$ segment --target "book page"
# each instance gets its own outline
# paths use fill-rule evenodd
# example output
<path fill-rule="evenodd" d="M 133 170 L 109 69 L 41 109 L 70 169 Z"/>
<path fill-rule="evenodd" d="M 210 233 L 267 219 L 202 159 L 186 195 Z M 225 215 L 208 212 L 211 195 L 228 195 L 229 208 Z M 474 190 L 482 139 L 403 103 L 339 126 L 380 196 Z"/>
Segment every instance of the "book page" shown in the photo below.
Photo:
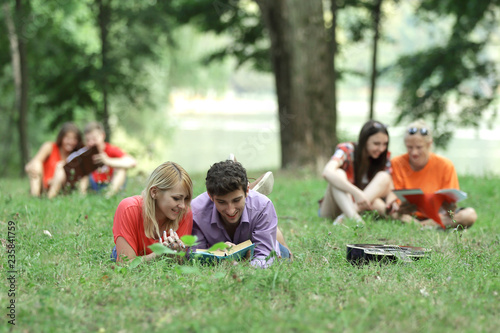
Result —
<path fill-rule="evenodd" d="M 452 202 L 458 202 L 466 199 L 468 194 L 464 192 L 456 189 L 443 189 L 436 192 L 434 193 L 438 194 L 442 194 L 443 195 Z"/>
<path fill-rule="evenodd" d="M 83 154 L 89 150 L 89 148 L 88 147 L 84 147 L 70 154 L 67 158 L 66 162 L 68 163 L 72 161 L 75 158 L 82 155 Z"/>
<path fill-rule="evenodd" d="M 69 155 L 67 162 L 64 166 L 65 174 L 66 172 L 67 182 L 73 185 L 83 177 L 89 174 L 98 168 L 98 167 L 104 165 L 101 163 L 95 164 L 93 160 L 93 156 L 99 152 L 96 146 L 89 147 L 91 148 L 84 147 L 77 151 Z"/>
<path fill-rule="evenodd" d="M 229 249 L 223 250 L 217 249 L 219 250 L 211 251 L 209 253 L 208 249 L 196 249 L 197 254 L 198 253 L 205 253 L 213 255 L 220 257 L 228 256 L 233 254 L 252 245 L 251 239 L 241 243 L 234 246 Z"/>
<path fill-rule="evenodd" d="M 423 191 L 420 189 L 400 189 L 398 190 L 393 190 L 393 192 L 398 198 L 401 202 L 405 202 L 407 201 L 405 197 L 406 195 L 410 195 L 423 194 Z"/>
<path fill-rule="evenodd" d="M 251 239 L 246 241 L 232 247 L 228 252 L 228 254 L 232 254 L 247 247 L 252 245 Z"/>

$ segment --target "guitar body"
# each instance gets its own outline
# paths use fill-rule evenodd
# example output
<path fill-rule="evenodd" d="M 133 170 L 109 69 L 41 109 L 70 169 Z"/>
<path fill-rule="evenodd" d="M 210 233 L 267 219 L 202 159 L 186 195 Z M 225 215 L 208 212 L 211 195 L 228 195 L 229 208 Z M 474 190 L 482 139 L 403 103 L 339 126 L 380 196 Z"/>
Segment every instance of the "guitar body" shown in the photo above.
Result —
<path fill-rule="evenodd" d="M 370 262 L 382 262 L 387 263 L 399 261 L 406 262 L 411 262 L 426 257 L 430 255 L 430 250 L 422 247 L 375 244 L 347 244 L 347 253 L 346 257 L 349 262 L 356 264 L 362 264 Z"/>

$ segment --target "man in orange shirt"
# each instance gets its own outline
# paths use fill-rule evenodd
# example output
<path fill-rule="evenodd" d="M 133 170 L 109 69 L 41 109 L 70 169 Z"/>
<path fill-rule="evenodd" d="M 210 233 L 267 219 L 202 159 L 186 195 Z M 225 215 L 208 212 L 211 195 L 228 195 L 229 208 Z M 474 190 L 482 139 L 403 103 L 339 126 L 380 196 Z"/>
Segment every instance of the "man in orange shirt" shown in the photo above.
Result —
<path fill-rule="evenodd" d="M 408 126 L 404 139 L 407 153 L 399 156 L 391 160 L 393 171 L 392 176 L 395 189 L 414 189 L 419 188 L 425 193 L 433 193 L 438 190 L 443 189 L 459 189 L 459 184 L 457 175 L 454 167 L 451 161 L 445 157 L 439 156 L 431 152 L 431 146 L 433 141 L 431 132 L 428 126 L 421 120 L 413 123 Z M 444 225 L 450 227 L 455 227 L 459 225 L 465 228 L 472 226 L 477 219 L 477 215 L 474 209 L 470 207 L 456 209 L 457 206 L 444 203 L 440 211 L 440 217 Z M 406 222 L 415 221 L 408 213 L 414 212 L 414 208 L 407 205 L 402 205 L 401 207 L 397 207 L 394 216 Z M 420 214 L 416 214 L 421 224 L 428 225 L 437 225 L 435 221 L 431 220 Z M 447 212 L 451 210 L 455 212 L 452 217 Z"/>

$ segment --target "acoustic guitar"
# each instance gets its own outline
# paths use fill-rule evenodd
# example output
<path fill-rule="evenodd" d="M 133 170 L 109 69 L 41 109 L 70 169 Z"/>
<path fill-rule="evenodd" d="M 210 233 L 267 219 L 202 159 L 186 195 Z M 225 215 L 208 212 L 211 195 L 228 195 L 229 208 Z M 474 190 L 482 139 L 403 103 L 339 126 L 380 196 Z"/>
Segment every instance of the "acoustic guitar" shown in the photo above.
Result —
<path fill-rule="evenodd" d="M 376 244 L 347 244 L 347 260 L 356 264 L 363 264 L 371 261 L 380 262 L 395 262 L 399 261 L 404 262 L 411 262 L 430 256 L 431 250 L 422 247 Z"/>

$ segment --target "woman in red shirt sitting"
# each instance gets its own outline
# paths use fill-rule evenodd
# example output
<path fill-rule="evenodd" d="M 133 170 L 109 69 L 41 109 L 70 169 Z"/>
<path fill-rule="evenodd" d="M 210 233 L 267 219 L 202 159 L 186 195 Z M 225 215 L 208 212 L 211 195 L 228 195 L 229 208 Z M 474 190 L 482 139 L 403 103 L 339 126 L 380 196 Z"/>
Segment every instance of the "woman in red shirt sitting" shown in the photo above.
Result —
<path fill-rule="evenodd" d="M 25 165 L 25 170 L 29 177 L 30 183 L 30 193 L 34 196 L 41 196 L 42 189 L 48 191 L 47 195 L 50 199 L 56 196 L 66 181 L 64 167 L 67 157 L 73 152 L 79 149 L 83 146 L 82 139 L 82 134 L 78 127 L 73 124 L 68 122 L 63 125 L 57 136 L 56 142 L 45 142 L 30 162 Z"/>

